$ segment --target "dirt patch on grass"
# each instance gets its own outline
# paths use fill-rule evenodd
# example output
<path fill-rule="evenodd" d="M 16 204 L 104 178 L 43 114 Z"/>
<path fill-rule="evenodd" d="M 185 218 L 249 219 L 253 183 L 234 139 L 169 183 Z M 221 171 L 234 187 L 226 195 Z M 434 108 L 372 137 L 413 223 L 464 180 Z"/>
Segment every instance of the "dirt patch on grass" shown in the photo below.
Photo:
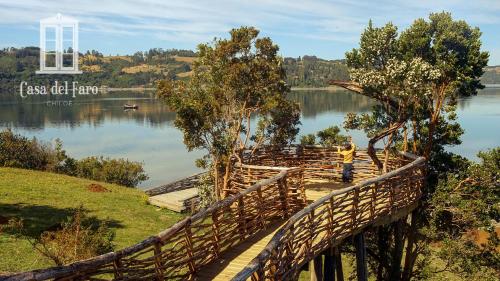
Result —
<path fill-rule="evenodd" d="M 112 192 L 101 185 L 99 184 L 93 183 L 88 186 L 87 185 L 87 190 L 89 190 L 91 192 L 101 193 L 102 192 Z"/>
<path fill-rule="evenodd" d="M 8 223 L 11 218 L 9 217 L 1 216 L 0 214 L 0 225 L 4 225 L 8 224 Z"/>

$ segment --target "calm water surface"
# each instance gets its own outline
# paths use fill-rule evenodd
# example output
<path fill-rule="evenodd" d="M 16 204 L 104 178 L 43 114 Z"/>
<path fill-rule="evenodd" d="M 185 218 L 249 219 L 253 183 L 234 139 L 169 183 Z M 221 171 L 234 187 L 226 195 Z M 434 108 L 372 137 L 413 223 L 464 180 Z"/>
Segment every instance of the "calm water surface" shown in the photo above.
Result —
<path fill-rule="evenodd" d="M 71 106 L 48 106 L 44 98 L 34 97 L 23 99 L 14 94 L 0 94 L 0 128 L 9 127 L 23 135 L 32 136 L 45 141 L 52 141 L 56 138 L 61 138 L 69 155 L 78 158 L 94 155 L 102 155 L 112 157 L 121 157 L 143 162 L 150 179 L 142 183 L 140 187 L 151 187 L 190 175 L 198 171 L 194 164 L 194 160 L 202 156 L 202 151 L 187 152 L 182 141 L 182 133 L 172 126 L 175 114 L 164 105 L 156 100 L 151 93 L 118 92 L 76 99 Z M 458 107 L 459 120 L 465 130 L 462 145 L 449 148 L 449 150 L 474 159 L 478 151 L 500 145 L 500 87 L 482 90 L 478 96 L 460 100 Z M 300 134 L 313 133 L 332 125 L 341 125 L 347 112 L 368 112 L 374 103 L 368 98 L 344 91 L 293 91 L 289 98 L 300 103 L 302 111 L 302 122 Z M 350 132 L 358 146 L 365 147 L 368 140 L 361 131 Z M 139 109 L 135 111 L 124 111 L 122 106 L 126 103 L 139 104 Z"/>

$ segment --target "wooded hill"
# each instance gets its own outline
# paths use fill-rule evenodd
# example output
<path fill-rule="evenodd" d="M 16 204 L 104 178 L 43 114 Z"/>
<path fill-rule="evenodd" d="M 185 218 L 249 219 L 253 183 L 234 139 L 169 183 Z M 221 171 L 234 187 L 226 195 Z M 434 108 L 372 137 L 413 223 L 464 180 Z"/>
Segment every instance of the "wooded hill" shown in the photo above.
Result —
<path fill-rule="evenodd" d="M 97 51 L 88 51 L 80 55 L 80 69 L 85 73 L 77 76 L 79 83 L 92 85 L 114 87 L 136 87 L 140 86 L 151 87 L 159 79 L 189 79 L 193 62 L 196 58 L 196 53 L 190 50 L 184 50 L 155 48 L 144 52 L 137 52 L 132 55 L 114 56 L 105 56 Z M 39 47 L 27 47 L 23 48 L 6 48 L 0 51 L 0 91 L 12 91 L 18 88 L 21 81 L 32 83 L 48 85 L 51 81 L 68 79 L 66 75 L 60 77 L 40 75 L 35 75 L 35 71 L 39 69 Z M 284 58 L 284 65 L 287 75 L 287 83 L 293 87 L 319 87 L 328 86 L 328 80 L 348 80 L 349 76 L 347 68 L 343 60 L 324 60 L 312 55 L 295 58 L 288 57 Z M 486 67 L 482 83 L 491 84 L 500 84 L 500 66 Z"/>

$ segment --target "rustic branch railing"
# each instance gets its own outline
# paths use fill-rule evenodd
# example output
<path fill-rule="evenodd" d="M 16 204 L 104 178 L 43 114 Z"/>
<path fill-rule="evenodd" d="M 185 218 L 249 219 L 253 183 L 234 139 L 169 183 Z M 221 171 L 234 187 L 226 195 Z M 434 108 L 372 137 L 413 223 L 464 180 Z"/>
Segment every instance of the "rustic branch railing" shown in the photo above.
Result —
<path fill-rule="evenodd" d="M 220 255 L 260 232 L 277 221 L 293 217 L 276 235 L 263 253 L 239 275 L 237 280 L 243 280 L 251 276 L 273 278 L 280 276 L 285 279 L 296 274 L 298 268 L 327 245 L 334 244 L 350 233 L 388 216 L 400 209 L 415 203 L 420 194 L 419 186 L 421 177 L 420 169 L 424 160 L 418 159 L 404 167 L 377 178 L 340 191 L 336 191 L 314 203 L 298 213 L 306 204 L 304 182 L 335 181 L 341 169 L 340 165 L 331 164 L 341 162 L 335 148 L 292 146 L 280 152 L 261 150 L 251 157 L 244 158 L 246 164 L 235 167 L 230 183 L 231 196 L 180 221 L 168 229 L 137 244 L 121 250 L 64 266 L 38 270 L 6 276 L 0 276 L 0 280 L 178 280 L 193 279 L 203 267 L 219 259 Z M 355 182 L 374 177 L 379 174 L 364 151 L 358 151 L 355 164 Z M 392 169 L 410 161 L 392 157 L 388 165 Z M 196 182 L 197 175 L 171 185 L 185 187 Z"/>
<path fill-rule="evenodd" d="M 300 268 L 306 263 L 325 250 L 341 243 L 343 239 L 357 233 L 369 226 L 388 222 L 407 214 L 409 210 L 415 208 L 421 195 L 421 186 L 423 182 L 423 169 L 426 159 L 404 154 L 413 159 L 411 163 L 376 178 L 371 179 L 350 187 L 335 191 L 311 204 L 291 217 L 283 227 L 277 232 L 263 251 L 232 280 L 238 281 L 245 280 L 296 280 Z"/>

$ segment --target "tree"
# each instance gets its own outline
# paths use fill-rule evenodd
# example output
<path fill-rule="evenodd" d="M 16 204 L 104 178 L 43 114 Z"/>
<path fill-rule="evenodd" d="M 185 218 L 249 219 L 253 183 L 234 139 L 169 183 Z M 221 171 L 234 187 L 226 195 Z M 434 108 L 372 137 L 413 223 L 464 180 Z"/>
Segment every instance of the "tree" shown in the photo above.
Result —
<path fill-rule="evenodd" d="M 371 115 L 365 114 L 360 117 L 354 114 L 347 115 L 346 127 L 352 129 L 364 129 L 370 138 L 368 145 L 368 153 L 380 171 L 385 166 L 378 158 L 375 151 L 375 144 L 384 138 L 389 136 L 389 140 L 386 145 L 386 152 L 393 141 L 395 133 L 406 124 L 412 114 L 421 109 L 420 102 L 425 96 L 429 95 L 432 89 L 432 84 L 441 74 L 420 57 L 413 57 L 406 59 L 402 55 L 396 27 L 390 23 L 380 28 L 374 28 L 371 21 L 362 35 L 359 49 L 354 49 L 350 52 L 346 53 L 347 63 L 350 68 L 350 75 L 352 80 L 362 93 L 379 101 Z"/>
<path fill-rule="evenodd" d="M 420 18 L 398 36 L 396 27 L 390 24 L 380 28 L 374 28 L 371 23 L 361 36 L 360 47 L 347 53 L 346 57 L 352 81 L 348 82 L 332 81 L 332 83 L 373 98 L 379 102 L 371 114 L 357 115 L 348 115 L 346 119 L 346 128 L 364 129 L 370 138 L 368 151 L 380 170 L 384 166 L 376 157 L 374 146 L 379 140 L 386 140 L 386 154 L 391 147 L 398 146 L 406 150 L 411 142 L 413 152 L 425 156 L 428 161 L 427 181 L 420 207 L 412 213 L 409 225 L 403 227 L 397 222 L 388 228 L 379 230 L 379 238 L 389 231 L 393 232 L 394 238 L 389 245 L 377 242 L 372 245 L 381 256 L 388 251 L 388 246 L 393 249 L 390 263 L 385 263 L 378 267 L 377 276 L 381 279 L 409 280 L 417 275 L 415 264 L 422 265 L 420 256 L 428 251 L 428 244 L 431 240 L 432 235 L 423 231 L 429 223 L 433 197 L 439 177 L 449 170 L 452 156 L 445 152 L 445 146 L 459 144 L 460 136 L 463 132 L 456 120 L 455 105 L 457 96 L 475 95 L 478 89 L 482 88 L 479 79 L 488 60 L 488 53 L 481 51 L 480 31 L 476 28 L 471 28 L 466 22 L 453 20 L 450 14 L 445 12 L 431 14 L 428 21 Z M 400 269 L 402 256 L 404 256 L 404 269 Z M 403 245 L 406 245 L 406 253 L 402 255 Z"/>
<path fill-rule="evenodd" d="M 188 149 L 205 149 L 209 153 L 197 162 L 200 167 L 211 167 L 217 193 L 218 198 L 225 197 L 234 160 L 242 161 L 240 157 L 243 150 L 253 145 L 252 152 L 264 144 L 280 147 L 293 141 L 298 131 L 300 115 L 298 105 L 287 100 L 286 95 L 291 91 L 285 83 L 285 72 L 282 66 L 282 58 L 278 56 L 278 47 L 268 38 L 258 38 L 259 31 L 252 27 L 242 27 L 230 31 L 230 39 L 216 39 L 210 44 L 199 44 L 197 51 L 198 57 L 193 66 L 193 74 L 189 82 L 177 81 L 161 81 L 158 85 L 158 95 L 166 101 L 169 106 L 177 112 L 175 124 L 184 134 L 184 142 Z M 253 118 L 257 118 L 255 128 L 251 128 Z"/>

